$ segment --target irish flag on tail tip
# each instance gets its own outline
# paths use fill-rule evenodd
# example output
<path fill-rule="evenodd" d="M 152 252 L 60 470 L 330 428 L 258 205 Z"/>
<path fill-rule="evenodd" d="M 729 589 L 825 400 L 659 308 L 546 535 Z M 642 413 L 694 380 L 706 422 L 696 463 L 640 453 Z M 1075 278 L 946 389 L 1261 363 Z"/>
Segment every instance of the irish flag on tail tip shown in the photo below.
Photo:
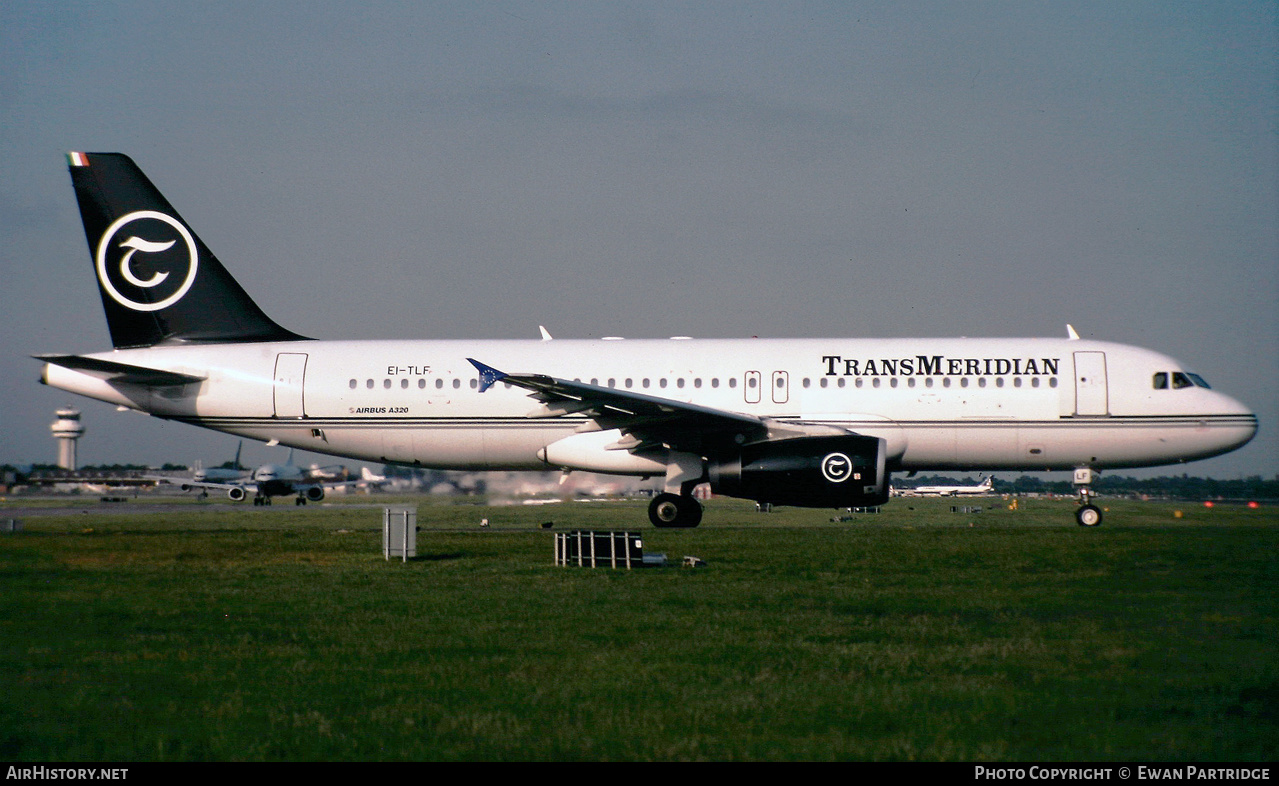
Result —
<path fill-rule="evenodd" d="M 88 166 L 89 164 L 87 157 L 83 152 L 68 152 L 68 161 L 71 166 L 82 167 Z"/>

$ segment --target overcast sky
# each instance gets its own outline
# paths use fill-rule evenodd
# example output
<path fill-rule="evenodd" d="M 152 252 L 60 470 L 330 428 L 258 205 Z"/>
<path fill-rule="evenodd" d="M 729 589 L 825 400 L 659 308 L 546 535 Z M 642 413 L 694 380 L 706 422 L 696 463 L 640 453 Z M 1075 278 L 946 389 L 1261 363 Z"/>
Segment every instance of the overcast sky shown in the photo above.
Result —
<path fill-rule="evenodd" d="M 236 438 L 130 413 L 38 385 L 35 352 L 99 352 L 110 344 L 65 161 L 69 149 L 130 154 L 270 316 L 289 329 L 318 338 L 532 338 L 543 323 L 557 336 L 1063 336 L 1069 322 L 1085 337 L 1142 345 L 1174 356 L 1259 413 L 1261 433 L 1233 455 L 1148 474 L 1276 475 L 1279 466 L 1279 195 L 1275 2 L 395 3 L 69 3 L 8 0 L 0 6 L 0 462 L 54 461 L 53 411 L 71 401 L 85 413 L 80 463 L 222 462 L 234 454 Z M 283 449 L 245 444 L 246 461 L 282 460 Z"/>

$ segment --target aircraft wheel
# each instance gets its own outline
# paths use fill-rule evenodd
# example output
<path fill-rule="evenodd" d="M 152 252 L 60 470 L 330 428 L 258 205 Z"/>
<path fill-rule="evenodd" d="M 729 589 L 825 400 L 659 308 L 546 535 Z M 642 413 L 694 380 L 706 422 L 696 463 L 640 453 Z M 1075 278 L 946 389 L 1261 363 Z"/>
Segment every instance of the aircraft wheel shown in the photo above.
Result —
<path fill-rule="evenodd" d="M 1102 522 L 1102 511 L 1097 506 L 1089 504 L 1080 507 L 1076 512 L 1076 518 L 1079 525 L 1085 527 L 1094 527 L 1099 526 Z"/>
<path fill-rule="evenodd" d="M 649 514 L 651 522 L 658 528 L 690 528 L 698 526 L 702 517 L 702 507 L 693 497 L 664 493 L 654 498 L 649 507 Z"/>
<path fill-rule="evenodd" d="M 304 497 L 299 496 L 295 502 L 295 506 L 302 506 L 306 505 L 307 501 Z"/>

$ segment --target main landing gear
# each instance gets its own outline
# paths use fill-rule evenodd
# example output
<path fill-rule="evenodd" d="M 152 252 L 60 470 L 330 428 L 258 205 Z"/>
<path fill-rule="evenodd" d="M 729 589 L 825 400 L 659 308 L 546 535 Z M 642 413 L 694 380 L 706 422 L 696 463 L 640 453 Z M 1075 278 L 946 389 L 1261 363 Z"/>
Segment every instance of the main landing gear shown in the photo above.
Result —
<path fill-rule="evenodd" d="M 1075 516 L 1078 524 L 1085 527 L 1095 527 L 1101 525 L 1103 516 L 1101 509 L 1092 503 L 1092 495 L 1091 485 L 1100 474 L 1090 468 L 1076 468 L 1074 475 L 1074 484 L 1078 489 L 1081 507 L 1076 510 Z"/>
<path fill-rule="evenodd" d="M 705 470 L 701 456 L 695 454 L 671 451 L 668 460 L 664 492 L 654 497 L 649 507 L 649 517 L 654 526 L 661 528 L 694 528 L 701 522 L 703 510 L 701 504 L 691 496 L 693 488 L 704 479 Z"/>
<path fill-rule="evenodd" d="M 668 493 L 661 493 L 653 499 L 649 507 L 649 517 L 654 526 L 661 528 L 690 528 L 698 526 L 702 518 L 702 507 L 698 501 L 691 496 Z"/>

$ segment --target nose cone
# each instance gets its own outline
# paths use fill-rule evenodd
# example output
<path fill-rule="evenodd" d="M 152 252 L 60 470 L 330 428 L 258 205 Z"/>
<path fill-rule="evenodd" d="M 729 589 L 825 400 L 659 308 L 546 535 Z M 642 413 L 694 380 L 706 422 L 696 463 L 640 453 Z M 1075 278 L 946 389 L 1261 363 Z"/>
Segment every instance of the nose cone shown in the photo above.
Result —
<path fill-rule="evenodd" d="M 1254 438 L 1258 429 L 1258 420 L 1256 415 L 1245 405 L 1229 396 L 1214 392 L 1219 415 L 1214 415 L 1209 422 L 1216 437 L 1218 447 L 1216 454 L 1226 453 L 1242 447 Z"/>

